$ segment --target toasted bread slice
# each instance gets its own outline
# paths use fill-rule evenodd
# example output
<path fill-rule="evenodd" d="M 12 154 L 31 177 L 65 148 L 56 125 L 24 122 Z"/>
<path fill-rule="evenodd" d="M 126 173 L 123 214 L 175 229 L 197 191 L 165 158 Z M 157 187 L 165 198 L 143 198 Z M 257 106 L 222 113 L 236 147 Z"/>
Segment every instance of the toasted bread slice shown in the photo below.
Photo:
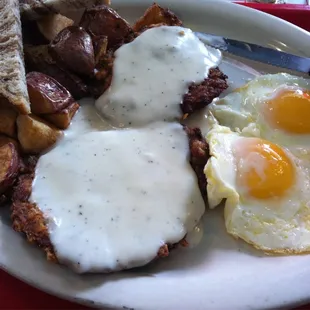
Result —
<path fill-rule="evenodd" d="M 59 13 L 66 16 L 66 12 L 68 12 L 88 8 L 94 5 L 105 4 L 110 4 L 110 0 L 39 0 L 41 1 L 33 0 L 20 0 L 20 7 L 21 13 L 23 18 L 30 20 L 37 20 L 46 15 L 53 13 Z"/>
<path fill-rule="evenodd" d="M 11 104 L 20 114 L 26 114 L 30 113 L 30 105 L 27 90 L 25 74 L 25 70 L 23 56 L 21 25 L 19 11 L 19 0 L 0 0 L 0 39 L 1 43 L 0 48 L 0 106 Z"/>

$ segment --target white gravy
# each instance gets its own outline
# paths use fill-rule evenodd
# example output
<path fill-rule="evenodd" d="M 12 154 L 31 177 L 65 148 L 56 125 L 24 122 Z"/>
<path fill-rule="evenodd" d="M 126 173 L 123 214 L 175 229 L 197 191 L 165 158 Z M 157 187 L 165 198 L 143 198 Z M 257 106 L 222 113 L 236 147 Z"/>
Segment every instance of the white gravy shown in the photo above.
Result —
<path fill-rule="evenodd" d="M 31 201 L 36 202 L 48 220 L 49 233 L 59 261 L 70 266 L 78 272 L 109 272 L 144 265 L 155 258 L 160 247 L 166 243 L 172 244 L 181 240 L 187 232 L 193 230 L 206 209 L 197 184 L 197 178 L 188 161 L 189 151 L 187 136 L 181 125 L 174 123 L 154 123 L 150 126 L 138 129 L 99 131 L 86 133 L 73 138 L 67 137 L 52 150 L 39 159 L 32 191 Z"/>
<path fill-rule="evenodd" d="M 144 32 L 132 42 L 121 47 L 115 53 L 116 58 L 114 62 L 113 75 L 111 86 L 96 102 L 96 107 L 113 126 L 120 127 L 142 126 L 153 121 L 173 121 L 181 117 L 180 105 L 183 97 L 187 92 L 190 84 L 202 82 L 208 75 L 209 69 L 218 65 L 221 60 L 221 54 L 218 50 L 205 46 L 190 29 L 175 26 L 171 27 L 161 26 Z"/>

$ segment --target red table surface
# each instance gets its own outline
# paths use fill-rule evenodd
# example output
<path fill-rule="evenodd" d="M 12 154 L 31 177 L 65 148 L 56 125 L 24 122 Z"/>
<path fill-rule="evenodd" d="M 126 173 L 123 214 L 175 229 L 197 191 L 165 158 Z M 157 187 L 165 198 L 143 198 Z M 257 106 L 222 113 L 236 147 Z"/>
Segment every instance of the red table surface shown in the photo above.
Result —
<path fill-rule="evenodd" d="M 0 271 L 0 309 L 22 309 L 24 310 L 29 309 L 33 310 L 38 309 L 90 309 L 90 308 L 59 299 L 36 289 L 20 281 L 9 275 L 5 271 Z M 270 6 L 262 5 L 259 9 L 268 13 L 274 14 L 274 15 L 296 23 L 305 29 L 310 30 L 310 23 L 309 10 L 307 13 L 306 18 L 304 13 L 296 15 L 296 10 L 294 10 L 294 14 L 288 14 L 290 10 L 273 12 Z M 302 310 L 310 309 L 310 304 L 297 309 Z M 297 11 L 301 10 L 299 6 Z"/>

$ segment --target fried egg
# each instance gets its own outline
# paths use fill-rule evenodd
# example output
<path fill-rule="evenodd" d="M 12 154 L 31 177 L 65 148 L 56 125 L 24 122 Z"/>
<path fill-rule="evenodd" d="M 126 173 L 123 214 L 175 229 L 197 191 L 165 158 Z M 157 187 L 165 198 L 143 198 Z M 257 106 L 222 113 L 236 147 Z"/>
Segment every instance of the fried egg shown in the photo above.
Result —
<path fill-rule="evenodd" d="M 211 104 L 209 109 L 218 120 L 221 125 L 227 126 L 236 131 L 242 132 L 243 135 L 260 137 L 288 148 L 297 156 L 310 161 L 310 80 L 309 80 L 283 73 L 275 74 L 264 75 L 257 77 L 247 84 L 231 93 L 222 99 Z"/>
<path fill-rule="evenodd" d="M 207 189 L 210 209 L 216 207 L 225 199 L 225 223 L 227 231 L 236 238 L 240 238 L 260 249 L 270 253 L 293 254 L 301 253 L 310 251 L 310 185 L 308 168 L 303 166 L 303 162 L 287 149 L 267 140 L 257 137 L 245 137 L 238 133 L 232 131 L 227 127 L 214 124 L 206 137 L 210 147 L 210 158 L 204 170 L 208 182 Z"/>

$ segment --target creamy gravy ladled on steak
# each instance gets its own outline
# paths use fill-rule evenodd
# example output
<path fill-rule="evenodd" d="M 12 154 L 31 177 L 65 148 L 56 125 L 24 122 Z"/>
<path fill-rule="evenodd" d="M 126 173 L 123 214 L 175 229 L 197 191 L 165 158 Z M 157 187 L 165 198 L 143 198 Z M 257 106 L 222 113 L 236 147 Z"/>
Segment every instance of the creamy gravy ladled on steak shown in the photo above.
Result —
<path fill-rule="evenodd" d="M 31 200 L 36 203 L 49 218 L 49 228 L 52 242 L 60 262 L 72 265 L 79 272 L 99 271 L 112 271 L 144 265 L 155 258 L 160 247 L 166 243 L 171 244 L 179 242 L 198 222 L 205 210 L 204 203 L 197 184 L 197 178 L 189 163 L 189 153 L 188 138 L 181 125 L 173 123 L 154 123 L 148 127 L 118 131 L 110 131 L 87 133 L 74 139 L 65 141 L 39 159 Z"/>
<path fill-rule="evenodd" d="M 180 106 L 184 94 L 186 94 L 191 83 L 201 83 L 208 75 L 210 69 L 217 66 L 221 59 L 221 53 L 217 50 L 205 46 L 190 29 L 174 26 L 175 27 L 162 26 L 150 29 L 144 32 L 132 42 L 121 47 L 115 52 L 116 58 L 114 62 L 112 83 L 110 87 L 96 102 L 96 107 L 114 126 L 121 127 L 146 125 L 153 121 L 174 121 L 182 116 Z"/>

